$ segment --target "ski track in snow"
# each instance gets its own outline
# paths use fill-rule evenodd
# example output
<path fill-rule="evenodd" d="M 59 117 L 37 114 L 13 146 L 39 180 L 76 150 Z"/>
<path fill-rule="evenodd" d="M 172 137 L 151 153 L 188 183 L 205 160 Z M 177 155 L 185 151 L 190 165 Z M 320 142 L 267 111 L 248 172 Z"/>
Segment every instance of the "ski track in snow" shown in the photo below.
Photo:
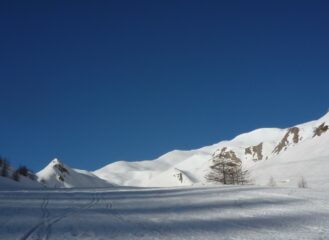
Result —
<path fill-rule="evenodd" d="M 110 212 L 116 219 L 122 223 L 127 224 L 131 227 L 140 229 L 141 230 L 144 232 L 152 232 L 156 234 L 157 235 L 163 235 L 159 229 L 148 229 L 148 226 L 142 223 L 135 222 L 130 221 L 122 216 L 119 212 L 114 209 L 113 208 L 113 204 L 114 203 L 110 202 L 110 206 L 109 208 L 113 210 Z M 134 235 L 138 237 L 143 237 L 144 235 L 138 232 L 133 232 Z"/>
<path fill-rule="evenodd" d="M 88 209 L 92 208 L 93 206 L 99 202 L 99 196 L 98 198 L 96 194 L 94 194 L 90 202 L 85 205 L 86 206 L 81 207 L 77 207 L 73 209 L 66 209 L 71 212 L 69 212 L 58 217 L 51 217 L 48 208 L 49 201 L 48 197 L 44 199 L 40 207 L 42 212 L 41 222 L 36 225 L 33 227 L 25 234 L 19 239 L 22 240 L 27 240 L 31 239 L 42 240 L 48 240 L 50 235 L 51 235 L 52 226 L 65 218 L 72 217 L 79 214 L 79 210 Z"/>
<path fill-rule="evenodd" d="M 183 239 L 285 239 L 329 239 L 329 201 L 327 192 L 309 189 L 275 188 L 248 186 L 243 187 L 231 186 L 232 187 L 182 188 L 150 189 L 144 188 L 92 189 L 14 191 L 0 191 L 0 212 L 5 214 L 0 215 L 0 222 L 4 223 L 0 228 L 0 239 L 38 240 L 67 239 Z"/>

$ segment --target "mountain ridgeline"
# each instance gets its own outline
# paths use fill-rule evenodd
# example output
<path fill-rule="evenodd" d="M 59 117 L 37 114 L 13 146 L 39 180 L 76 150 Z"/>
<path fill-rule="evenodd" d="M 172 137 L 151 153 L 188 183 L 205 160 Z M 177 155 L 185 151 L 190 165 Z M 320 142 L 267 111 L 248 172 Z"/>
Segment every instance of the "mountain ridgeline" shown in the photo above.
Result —
<path fill-rule="evenodd" d="M 268 184 L 269 180 L 274 180 L 280 185 L 296 185 L 300 178 L 307 179 L 310 186 L 315 186 L 328 177 L 325 169 L 329 169 L 329 113 L 319 119 L 285 129 L 267 128 L 258 129 L 248 133 L 242 134 L 229 141 L 222 141 L 216 144 L 198 149 L 187 151 L 174 150 L 153 160 L 131 162 L 121 161 L 115 162 L 93 172 L 72 169 L 55 159 L 44 169 L 37 173 L 39 181 L 49 187 L 106 187 L 115 185 L 124 186 L 153 187 L 165 187 L 199 185 L 211 184 L 206 178 L 214 164 L 214 156 L 241 167 L 243 171 L 247 171 L 251 182 L 262 185 Z"/>

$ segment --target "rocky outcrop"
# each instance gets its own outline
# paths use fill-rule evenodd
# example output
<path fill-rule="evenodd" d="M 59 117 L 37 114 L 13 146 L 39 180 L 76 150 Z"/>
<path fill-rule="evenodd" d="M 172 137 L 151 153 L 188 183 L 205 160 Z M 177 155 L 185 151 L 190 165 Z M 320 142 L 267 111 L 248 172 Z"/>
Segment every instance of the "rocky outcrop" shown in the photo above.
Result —
<path fill-rule="evenodd" d="M 262 148 L 263 150 L 263 143 L 261 143 L 255 146 L 252 146 L 245 149 L 245 155 L 251 155 L 254 161 L 258 161 L 263 159 Z"/>
<path fill-rule="evenodd" d="M 237 157 L 234 151 L 233 150 L 229 150 L 227 147 L 223 147 L 221 150 L 217 150 L 214 154 L 213 157 L 217 159 L 224 159 L 232 162 L 233 163 L 237 164 L 241 164 L 241 159 Z"/>
<path fill-rule="evenodd" d="M 58 161 L 58 163 L 54 165 L 54 168 L 58 170 L 60 173 L 65 174 L 65 173 L 69 174 L 69 172 L 64 166 L 61 162 Z"/>
<path fill-rule="evenodd" d="M 183 174 L 180 170 L 175 168 L 175 173 L 173 175 L 176 179 L 177 177 L 177 180 L 181 183 L 183 183 Z"/>
<path fill-rule="evenodd" d="M 299 130 L 301 130 L 297 127 L 291 127 L 293 128 L 289 128 L 287 132 L 278 145 L 274 148 L 273 153 L 279 154 L 282 150 L 285 150 L 287 146 L 293 143 L 296 144 L 298 143 L 300 139 L 299 136 Z M 289 137 L 292 136 L 292 142 L 289 142 Z"/>
<path fill-rule="evenodd" d="M 189 177 L 188 173 L 181 170 L 177 168 L 174 168 L 172 174 L 172 175 L 175 179 L 175 181 L 178 181 L 181 186 L 187 185 L 191 185 L 193 184 L 193 180 Z"/>
<path fill-rule="evenodd" d="M 68 169 L 64 167 L 63 163 L 61 163 L 58 159 L 57 162 L 53 167 L 56 173 L 57 173 L 57 177 L 60 181 L 64 182 L 65 180 L 66 175 L 70 173 L 69 172 Z"/>
<path fill-rule="evenodd" d="M 328 125 L 325 125 L 325 123 L 322 123 L 321 125 L 314 129 L 314 133 L 313 137 L 318 136 L 320 136 L 328 130 Z"/>

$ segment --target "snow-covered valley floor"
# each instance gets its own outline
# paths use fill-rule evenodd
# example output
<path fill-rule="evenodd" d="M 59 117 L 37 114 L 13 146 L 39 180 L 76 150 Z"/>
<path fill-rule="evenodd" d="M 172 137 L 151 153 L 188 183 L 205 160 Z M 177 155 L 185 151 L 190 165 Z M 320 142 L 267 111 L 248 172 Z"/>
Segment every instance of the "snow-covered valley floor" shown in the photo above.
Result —
<path fill-rule="evenodd" d="M 37 190 L 21 191 L 0 191 L 0 239 L 100 239 L 231 239 L 329 239 L 329 193 L 320 190 L 289 188 L 272 188 L 251 186 L 237 187 L 222 187 L 194 188 L 140 189 L 136 188 L 90 189 Z"/>

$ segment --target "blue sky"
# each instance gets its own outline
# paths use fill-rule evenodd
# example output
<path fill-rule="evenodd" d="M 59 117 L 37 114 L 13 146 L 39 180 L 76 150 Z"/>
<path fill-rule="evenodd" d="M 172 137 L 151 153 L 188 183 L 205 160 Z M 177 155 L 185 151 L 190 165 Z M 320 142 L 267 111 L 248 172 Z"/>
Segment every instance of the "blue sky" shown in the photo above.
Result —
<path fill-rule="evenodd" d="M 58 157 L 72 167 L 93 170 L 116 160 L 132 160 L 153 159 L 166 152 L 175 149 L 190 149 L 212 144 L 260 127 L 285 127 L 318 118 L 326 112 L 329 106 L 329 1 L 324 1 L 7 1 L 0 2 L 0 25 L 1 29 L 0 48 L 0 132 L 0 154 L 7 157 L 13 165 L 25 164 L 37 172 L 54 157 Z"/>

